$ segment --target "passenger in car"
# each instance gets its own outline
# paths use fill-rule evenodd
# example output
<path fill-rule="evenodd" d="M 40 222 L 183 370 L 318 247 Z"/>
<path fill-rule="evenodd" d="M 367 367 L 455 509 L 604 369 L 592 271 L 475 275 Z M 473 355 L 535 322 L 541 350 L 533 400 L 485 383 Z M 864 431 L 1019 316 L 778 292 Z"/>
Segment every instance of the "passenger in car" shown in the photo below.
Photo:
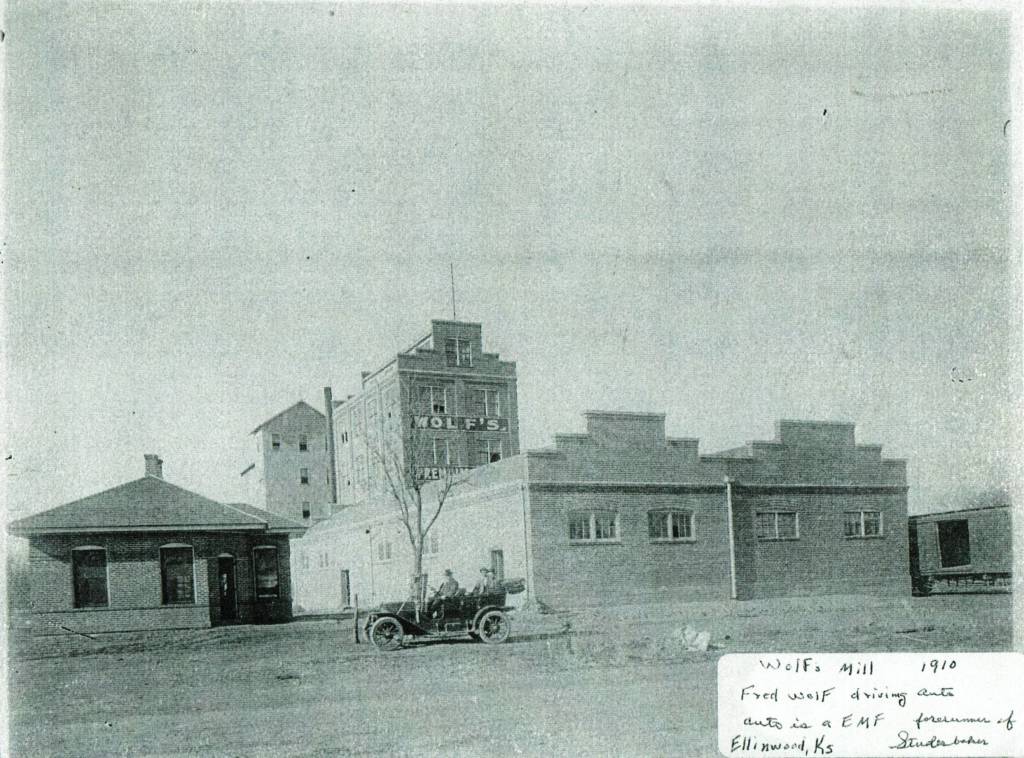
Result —
<path fill-rule="evenodd" d="M 497 584 L 492 570 L 486 567 L 481 567 L 481 577 L 473 589 L 473 594 L 483 595 L 497 591 Z"/>

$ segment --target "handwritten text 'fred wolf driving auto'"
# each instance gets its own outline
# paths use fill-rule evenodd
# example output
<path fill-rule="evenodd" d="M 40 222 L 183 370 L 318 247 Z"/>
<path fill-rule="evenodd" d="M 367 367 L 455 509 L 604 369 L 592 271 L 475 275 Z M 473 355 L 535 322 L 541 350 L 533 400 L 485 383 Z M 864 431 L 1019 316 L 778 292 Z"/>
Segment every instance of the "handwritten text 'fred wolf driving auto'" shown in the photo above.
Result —
<path fill-rule="evenodd" d="M 916 654 L 911 652 L 848 656 L 843 654 L 801 655 L 725 655 L 719 660 L 718 677 L 719 750 L 726 756 L 1024 756 L 1024 740 L 1016 722 L 1024 711 L 1024 696 L 1018 684 L 1024 679 L 1024 656 L 1014 653 Z"/>

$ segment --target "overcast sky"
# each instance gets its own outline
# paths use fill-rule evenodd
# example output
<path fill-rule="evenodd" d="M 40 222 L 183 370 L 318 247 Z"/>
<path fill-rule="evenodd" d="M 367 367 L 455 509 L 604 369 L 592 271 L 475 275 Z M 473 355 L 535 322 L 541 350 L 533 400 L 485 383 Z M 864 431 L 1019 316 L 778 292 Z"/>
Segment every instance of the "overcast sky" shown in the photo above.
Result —
<path fill-rule="evenodd" d="M 50 507 L 142 475 L 144 452 L 160 453 L 168 480 L 218 499 L 239 499 L 254 425 L 301 398 L 320 406 L 325 383 L 339 396 L 357 390 L 360 376 L 427 332 L 430 319 L 451 317 L 449 263 L 455 264 L 458 317 L 483 323 L 485 346 L 518 363 L 523 448 L 547 445 L 555 432 L 582 431 L 584 409 L 665 411 L 670 435 L 700 437 L 703 453 L 769 437 L 778 417 L 856 421 L 858 439 L 909 460 L 911 511 L 944 509 L 965 496 L 1005 486 L 1019 451 L 1020 351 L 1019 262 L 1010 249 L 1009 19 L 991 12 L 597 7 L 464 7 L 345 5 L 36 4 L 16 1 L 7 5 L 7 189 L 6 293 L 9 505 L 14 516 Z"/>

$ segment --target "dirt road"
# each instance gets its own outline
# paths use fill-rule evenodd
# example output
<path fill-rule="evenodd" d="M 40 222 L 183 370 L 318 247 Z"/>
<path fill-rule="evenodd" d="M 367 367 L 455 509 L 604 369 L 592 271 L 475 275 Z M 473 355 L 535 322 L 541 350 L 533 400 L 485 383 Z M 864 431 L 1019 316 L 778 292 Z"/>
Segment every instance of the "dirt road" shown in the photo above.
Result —
<path fill-rule="evenodd" d="M 23 641 L 10 663 L 12 756 L 202 755 L 206 756 L 461 755 L 715 755 L 715 678 L 717 657 L 729 652 L 778 651 L 1000 650 L 1011 646 L 1010 595 L 977 595 L 897 600 L 844 598 L 641 606 L 519 618 L 512 642 L 494 647 L 473 643 L 420 644 L 384 655 L 352 642 L 351 621 L 317 620 L 274 626 L 107 636 L 92 640 L 68 637 Z M 713 649 L 703 653 L 681 650 L 676 632 L 687 624 L 712 632 Z"/>

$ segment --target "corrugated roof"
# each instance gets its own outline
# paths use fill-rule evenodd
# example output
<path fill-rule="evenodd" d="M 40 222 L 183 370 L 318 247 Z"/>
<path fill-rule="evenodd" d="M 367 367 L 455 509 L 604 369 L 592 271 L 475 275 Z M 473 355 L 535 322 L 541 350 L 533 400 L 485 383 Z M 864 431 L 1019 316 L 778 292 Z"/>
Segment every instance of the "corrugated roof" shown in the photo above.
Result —
<path fill-rule="evenodd" d="M 9 532 L 84 531 L 93 530 L 143 531 L 150 529 L 182 528 L 239 529 L 261 531 L 302 530 L 302 524 L 248 505 L 225 505 L 152 476 L 142 478 L 52 509 L 17 520 L 8 525 Z"/>

